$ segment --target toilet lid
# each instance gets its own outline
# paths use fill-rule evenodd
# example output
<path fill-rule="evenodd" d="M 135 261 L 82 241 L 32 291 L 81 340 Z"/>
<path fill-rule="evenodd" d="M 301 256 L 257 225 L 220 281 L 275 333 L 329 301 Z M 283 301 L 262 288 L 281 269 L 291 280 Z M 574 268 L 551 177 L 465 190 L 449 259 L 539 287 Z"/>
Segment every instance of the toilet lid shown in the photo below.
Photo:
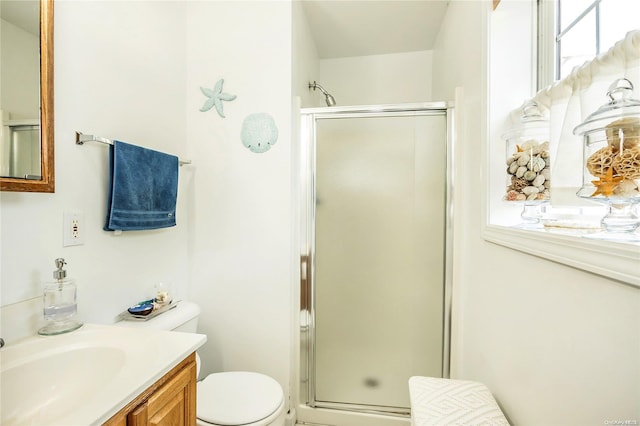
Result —
<path fill-rule="evenodd" d="M 259 421 L 271 415 L 279 408 L 283 401 L 283 390 L 277 381 L 270 377 L 259 373 L 251 372 L 224 372 L 211 374 L 198 383 L 197 394 L 197 417 L 207 422 L 227 426 L 243 425 Z"/>

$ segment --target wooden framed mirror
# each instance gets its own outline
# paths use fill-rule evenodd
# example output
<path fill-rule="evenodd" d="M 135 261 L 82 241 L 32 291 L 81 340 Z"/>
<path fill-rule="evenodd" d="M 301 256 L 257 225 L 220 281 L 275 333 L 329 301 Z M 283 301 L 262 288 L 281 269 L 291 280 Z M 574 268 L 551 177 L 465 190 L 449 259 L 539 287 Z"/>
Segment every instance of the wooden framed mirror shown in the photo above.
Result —
<path fill-rule="evenodd" d="M 54 114 L 53 107 L 54 103 L 53 76 L 53 28 L 54 0 L 40 0 L 39 10 L 40 78 L 40 100 L 39 123 L 40 155 L 40 175 L 17 177 L 3 173 L 0 179 L 0 190 L 5 191 L 38 192 L 54 193 Z M 3 140 L 5 127 L 3 122 Z"/>

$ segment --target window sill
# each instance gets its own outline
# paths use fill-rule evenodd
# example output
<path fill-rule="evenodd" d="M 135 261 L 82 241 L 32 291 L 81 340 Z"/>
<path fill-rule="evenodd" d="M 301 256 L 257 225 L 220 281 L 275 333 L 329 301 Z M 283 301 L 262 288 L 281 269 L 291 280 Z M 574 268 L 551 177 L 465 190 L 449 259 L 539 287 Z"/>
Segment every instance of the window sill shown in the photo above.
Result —
<path fill-rule="evenodd" d="M 640 243 L 625 243 L 560 234 L 548 231 L 543 228 L 532 230 L 494 225 L 486 225 L 483 231 L 484 240 L 526 253 L 626 283 L 640 288 Z"/>

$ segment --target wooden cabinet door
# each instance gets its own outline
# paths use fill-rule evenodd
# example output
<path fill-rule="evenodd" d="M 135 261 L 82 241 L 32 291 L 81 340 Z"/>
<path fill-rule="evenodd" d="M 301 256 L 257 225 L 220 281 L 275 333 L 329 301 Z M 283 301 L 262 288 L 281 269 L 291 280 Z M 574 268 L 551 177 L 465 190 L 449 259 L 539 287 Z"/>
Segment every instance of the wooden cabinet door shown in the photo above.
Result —
<path fill-rule="evenodd" d="M 106 422 L 102 426 L 196 426 L 196 360 L 194 352 L 173 369 L 124 407 Z"/>
<path fill-rule="evenodd" d="M 128 426 L 195 426 L 195 420 L 196 400 L 195 363 L 183 369 L 155 392 L 141 405 L 129 414 L 127 422 Z"/>

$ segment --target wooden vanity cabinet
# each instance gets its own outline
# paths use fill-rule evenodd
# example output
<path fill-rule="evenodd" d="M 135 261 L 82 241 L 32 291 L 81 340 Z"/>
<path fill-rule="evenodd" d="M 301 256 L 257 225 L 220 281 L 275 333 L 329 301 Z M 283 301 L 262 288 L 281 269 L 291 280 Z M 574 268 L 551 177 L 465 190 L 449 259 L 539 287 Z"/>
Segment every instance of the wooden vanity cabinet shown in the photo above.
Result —
<path fill-rule="evenodd" d="M 193 353 L 108 420 L 102 426 L 196 426 L 196 366 L 195 353 Z"/>

